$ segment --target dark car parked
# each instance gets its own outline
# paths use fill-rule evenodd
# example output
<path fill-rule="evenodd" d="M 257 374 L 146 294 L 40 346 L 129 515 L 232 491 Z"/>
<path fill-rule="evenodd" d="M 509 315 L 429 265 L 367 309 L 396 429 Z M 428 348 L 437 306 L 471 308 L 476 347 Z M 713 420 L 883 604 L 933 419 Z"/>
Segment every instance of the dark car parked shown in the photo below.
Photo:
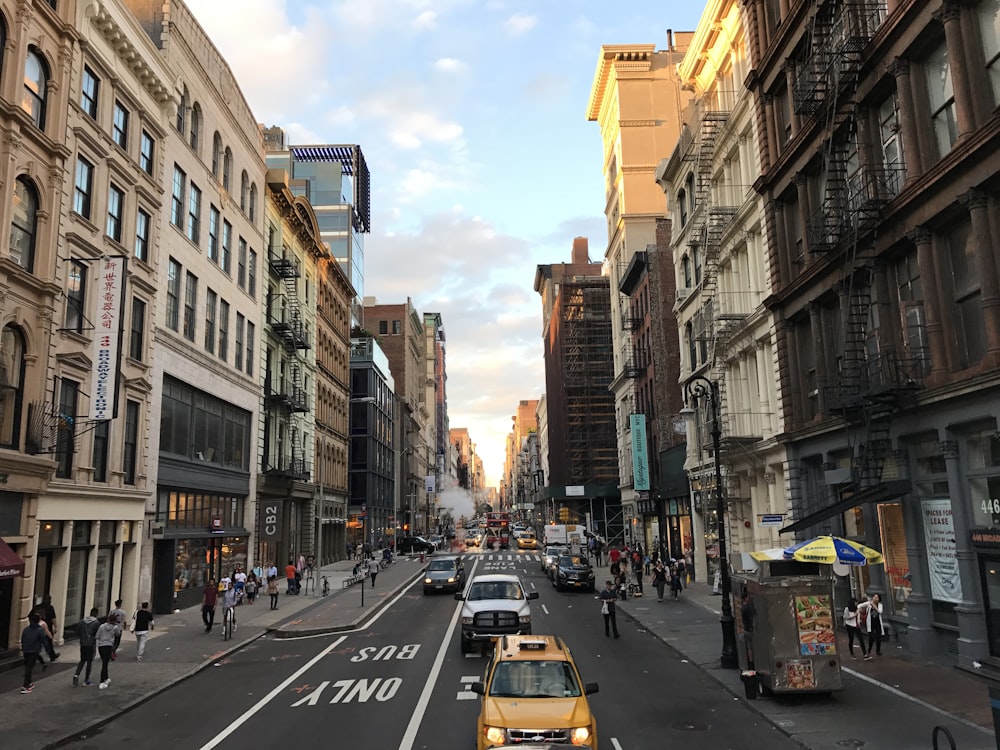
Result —
<path fill-rule="evenodd" d="M 550 575 L 553 585 L 560 591 L 567 589 L 584 589 L 591 592 L 595 592 L 595 574 L 589 561 L 586 557 L 579 555 L 561 555 L 550 569 Z"/>
<path fill-rule="evenodd" d="M 407 554 L 420 553 L 433 554 L 435 548 L 434 544 L 422 537 L 416 536 L 414 537 L 401 537 L 396 544 L 396 549 L 397 553 Z"/>

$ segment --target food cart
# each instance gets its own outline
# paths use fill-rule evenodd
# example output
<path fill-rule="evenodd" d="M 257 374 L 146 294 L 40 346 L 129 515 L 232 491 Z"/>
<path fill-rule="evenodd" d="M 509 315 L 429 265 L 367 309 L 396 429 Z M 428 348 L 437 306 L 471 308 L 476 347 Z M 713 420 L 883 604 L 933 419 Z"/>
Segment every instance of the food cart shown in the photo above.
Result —
<path fill-rule="evenodd" d="M 735 603 L 733 607 L 739 641 L 738 654 L 740 667 L 744 674 L 754 671 L 764 693 L 828 692 L 842 688 L 840 657 L 837 651 L 833 585 L 828 566 L 791 560 L 760 560 L 756 571 L 731 574 Z M 741 609 L 743 592 L 748 592 L 753 610 L 752 638 L 745 630 Z"/>

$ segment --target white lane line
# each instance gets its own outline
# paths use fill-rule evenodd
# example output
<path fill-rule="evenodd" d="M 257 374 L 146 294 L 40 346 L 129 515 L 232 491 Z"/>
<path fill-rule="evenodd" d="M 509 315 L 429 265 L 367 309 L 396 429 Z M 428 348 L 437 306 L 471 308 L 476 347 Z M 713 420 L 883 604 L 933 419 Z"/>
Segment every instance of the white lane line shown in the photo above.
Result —
<path fill-rule="evenodd" d="M 287 678 L 253 706 L 245 712 L 211 740 L 202 746 L 201 750 L 210 750 L 216 747 L 227 738 L 250 717 L 258 712 L 282 692 L 299 677 L 341 644 L 348 637 L 345 635 L 335 640 L 312 659 Z"/>
<path fill-rule="evenodd" d="M 543 604 L 542 603 L 541 608 L 546 615 L 550 614 L 545 605 Z"/>
<path fill-rule="evenodd" d="M 428 675 L 423 689 L 411 716 L 409 723 L 399 746 L 399 750 L 412 750 L 418 732 L 444 661 L 446 650 L 450 646 L 462 609 L 461 603 L 456 608 Z M 475 575 L 476 562 L 473 566 L 473 578 Z"/>
<path fill-rule="evenodd" d="M 615 748 L 615 750 L 622 750 L 622 747 L 617 738 L 612 737 L 610 740 L 612 744 Z"/>

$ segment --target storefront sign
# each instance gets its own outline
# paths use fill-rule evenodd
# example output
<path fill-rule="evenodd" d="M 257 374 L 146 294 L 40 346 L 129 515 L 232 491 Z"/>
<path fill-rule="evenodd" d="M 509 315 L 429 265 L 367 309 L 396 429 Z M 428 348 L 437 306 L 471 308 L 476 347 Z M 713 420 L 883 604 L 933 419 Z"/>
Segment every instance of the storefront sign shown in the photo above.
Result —
<path fill-rule="evenodd" d="M 261 540 L 266 542 L 270 541 L 275 542 L 279 541 L 281 536 L 282 502 L 279 500 L 268 500 L 263 503 L 261 507 Z"/>
<path fill-rule="evenodd" d="M 633 488 L 637 491 L 646 491 L 650 490 L 645 414 L 630 414 L 630 423 L 633 471 Z"/>
<path fill-rule="evenodd" d="M 94 333 L 91 356 L 92 360 L 92 394 L 89 417 L 93 420 L 109 420 L 115 417 L 119 360 L 119 346 L 121 331 L 121 312 L 127 259 L 122 256 L 100 258 L 95 276 L 95 295 L 97 302 L 97 314 L 94 320 Z"/>
<path fill-rule="evenodd" d="M 569 497 L 577 496 L 578 497 L 583 497 L 585 493 L 585 486 L 581 485 L 576 485 L 572 486 L 566 486 L 566 496 Z"/>
<path fill-rule="evenodd" d="M 758 520 L 760 527 L 781 527 L 784 523 L 784 514 L 758 514 Z"/>
<path fill-rule="evenodd" d="M 932 599 L 956 603 L 962 601 L 962 592 L 961 581 L 956 554 L 957 547 L 950 499 L 928 499 L 921 502 L 923 518 L 924 532 Z"/>
<path fill-rule="evenodd" d="M 971 531 L 971 539 L 974 544 L 996 548 L 1000 548 L 1000 531 L 989 529 L 975 529 Z"/>

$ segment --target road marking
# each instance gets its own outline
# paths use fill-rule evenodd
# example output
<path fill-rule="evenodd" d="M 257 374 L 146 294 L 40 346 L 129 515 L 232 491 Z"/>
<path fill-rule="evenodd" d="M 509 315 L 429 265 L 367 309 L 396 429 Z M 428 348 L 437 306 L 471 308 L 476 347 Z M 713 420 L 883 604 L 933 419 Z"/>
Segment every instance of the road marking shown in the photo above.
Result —
<path fill-rule="evenodd" d="M 610 740 L 612 744 L 615 748 L 617 750 L 622 750 L 622 747 L 617 738 L 612 737 Z"/>
<path fill-rule="evenodd" d="M 344 635 L 335 640 L 314 657 L 272 690 L 263 698 L 250 708 L 207 743 L 200 750 L 211 750 L 216 747 L 232 734 L 235 730 L 244 724 L 246 720 L 261 710 L 276 697 L 282 693 L 303 674 L 310 669 L 344 641 L 348 637 Z"/>
<path fill-rule="evenodd" d="M 541 608 L 546 615 L 550 614 L 545 605 L 543 604 L 542 603 Z"/>
<path fill-rule="evenodd" d="M 479 680 L 479 676 L 463 676 L 460 680 L 463 690 L 457 693 L 456 700 L 475 700 L 478 695 L 471 690 L 471 684 Z"/>

